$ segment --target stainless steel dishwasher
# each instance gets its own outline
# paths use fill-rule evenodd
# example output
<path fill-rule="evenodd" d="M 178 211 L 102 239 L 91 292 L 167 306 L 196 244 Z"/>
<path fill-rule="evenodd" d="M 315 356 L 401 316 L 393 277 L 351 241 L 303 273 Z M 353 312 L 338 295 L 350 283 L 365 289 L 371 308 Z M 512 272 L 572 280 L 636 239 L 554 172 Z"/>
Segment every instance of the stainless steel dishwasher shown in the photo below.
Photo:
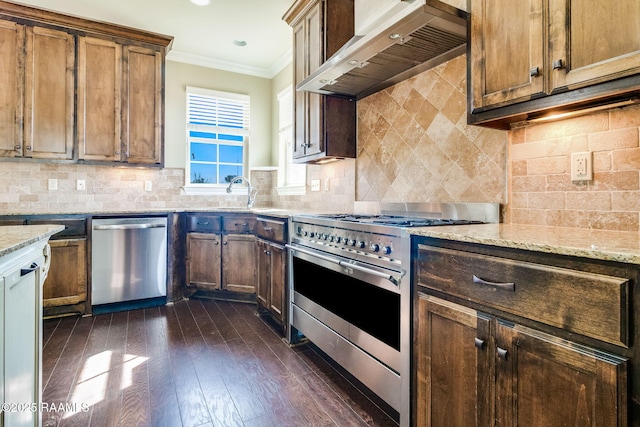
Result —
<path fill-rule="evenodd" d="M 166 296 L 167 254 L 167 217 L 139 217 L 137 218 L 118 218 L 98 219 L 92 220 L 91 255 L 92 305 L 98 305 L 162 297 Z"/>

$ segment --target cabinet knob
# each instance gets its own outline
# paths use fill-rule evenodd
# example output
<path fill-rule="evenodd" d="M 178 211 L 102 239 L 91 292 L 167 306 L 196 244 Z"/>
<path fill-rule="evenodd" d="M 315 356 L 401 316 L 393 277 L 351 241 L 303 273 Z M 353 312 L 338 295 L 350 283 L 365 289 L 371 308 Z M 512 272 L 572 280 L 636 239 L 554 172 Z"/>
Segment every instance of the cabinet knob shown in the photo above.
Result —
<path fill-rule="evenodd" d="M 120 151 L 115 151 L 114 154 L 116 155 L 120 155 Z"/>
<path fill-rule="evenodd" d="M 16 150 L 21 150 L 22 146 L 20 145 L 15 145 L 14 148 Z"/>
<path fill-rule="evenodd" d="M 474 340 L 474 346 L 480 350 L 483 350 L 485 346 L 485 341 L 476 337 Z"/>
<path fill-rule="evenodd" d="M 29 145 L 25 147 L 27 150 L 31 150 L 33 148 Z"/>
<path fill-rule="evenodd" d="M 540 75 L 540 71 L 538 66 L 530 68 L 530 76 L 532 77 L 536 77 Z"/>
<path fill-rule="evenodd" d="M 215 245 L 219 245 L 219 242 L 217 241 L 215 241 Z"/>
<path fill-rule="evenodd" d="M 499 347 L 498 346 L 497 351 L 498 357 L 506 361 L 507 359 L 507 350 Z"/>
<path fill-rule="evenodd" d="M 228 243 L 228 241 L 224 241 L 223 244 L 223 245 L 227 245 Z"/>
<path fill-rule="evenodd" d="M 553 69 L 556 70 L 564 68 L 564 64 L 562 59 L 557 59 L 559 60 L 554 61 L 552 65 Z"/>

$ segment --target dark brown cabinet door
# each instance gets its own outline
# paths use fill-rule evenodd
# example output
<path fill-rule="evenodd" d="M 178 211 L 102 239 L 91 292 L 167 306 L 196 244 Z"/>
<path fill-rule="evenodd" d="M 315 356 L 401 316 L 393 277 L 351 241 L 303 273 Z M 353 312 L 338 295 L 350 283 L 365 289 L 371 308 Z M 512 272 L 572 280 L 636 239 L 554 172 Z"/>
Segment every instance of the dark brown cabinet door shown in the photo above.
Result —
<path fill-rule="evenodd" d="M 161 127 L 163 114 L 162 99 L 163 78 L 162 80 L 163 58 L 160 51 L 133 46 L 125 46 L 123 50 L 124 54 L 124 86 L 122 114 L 122 141 L 125 161 L 129 163 L 160 164 L 162 160 L 162 131 Z"/>
<path fill-rule="evenodd" d="M 615 427 L 627 425 L 627 405 L 626 401 L 627 363 L 625 359 L 589 348 L 523 327 L 498 320 L 496 331 L 496 351 L 495 358 L 496 368 L 497 426 L 525 426 L 529 427 L 572 426 Z"/>
<path fill-rule="evenodd" d="M 285 248 L 282 245 L 270 244 L 269 254 L 271 263 L 270 268 L 271 277 L 270 284 L 270 302 L 269 309 L 273 317 L 282 325 L 286 325 L 287 318 L 286 301 L 286 271 L 287 253 Z"/>
<path fill-rule="evenodd" d="M 258 261 L 257 272 L 257 288 L 256 290 L 257 302 L 260 308 L 264 310 L 268 310 L 271 303 L 271 265 L 270 246 L 268 242 L 259 239 L 257 242 Z"/>
<path fill-rule="evenodd" d="M 417 326 L 417 345 L 416 360 L 417 380 L 415 425 L 434 427 L 459 426 L 493 426 L 493 358 L 490 318 L 471 309 L 423 294 L 419 294 Z"/>
<path fill-rule="evenodd" d="M 222 267 L 223 289 L 234 292 L 251 293 L 256 293 L 256 240 L 255 236 L 247 234 L 230 234 L 228 235 L 223 235 L 222 262 Z"/>
<path fill-rule="evenodd" d="M 77 128 L 79 151 L 79 158 L 84 160 L 107 161 L 120 161 L 122 156 L 120 144 L 121 130 L 121 110 L 122 49 L 121 45 L 112 41 L 87 37 L 80 37 L 78 44 L 78 97 Z"/>
<path fill-rule="evenodd" d="M 294 142 L 293 159 L 299 162 L 311 162 L 320 160 L 325 157 L 355 157 L 356 113 L 355 102 L 344 98 L 332 97 L 311 93 L 296 91 L 294 102 Z M 337 49 L 345 44 L 354 34 L 353 21 L 353 0 L 297 0 L 284 17 L 293 28 L 294 72 L 294 86 L 318 69 Z"/>
<path fill-rule="evenodd" d="M 75 39 L 73 35 L 61 31 L 37 27 L 26 27 L 25 104 L 24 157 L 51 159 L 73 159 L 75 104 L 74 106 L 75 86 Z"/>
<path fill-rule="evenodd" d="M 43 304 L 46 313 L 48 308 L 74 305 L 85 302 L 87 298 L 87 242 L 85 238 L 78 239 L 50 240 L 51 254 L 52 261 L 48 275 L 43 286 Z"/>
<path fill-rule="evenodd" d="M 0 157 L 13 157 L 22 156 L 22 134 L 24 87 L 24 61 L 20 53 L 23 49 L 25 34 L 24 26 L 10 21 L 0 20 L 0 65 Z"/>
<path fill-rule="evenodd" d="M 543 0 L 514 1 L 510 0 L 480 0 L 471 2 L 471 18 L 469 76 L 472 94 L 471 112 L 490 107 L 505 105 L 530 99 L 537 95 L 543 95 L 545 91 L 545 74 L 544 39 Z"/>
<path fill-rule="evenodd" d="M 201 233 L 187 233 L 187 285 L 193 287 L 204 290 L 217 290 L 221 289 L 221 235 L 217 234 Z"/>
<path fill-rule="evenodd" d="M 551 88 L 555 90 L 568 88 L 573 89 L 630 75 L 640 73 L 640 3 L 636 0 L 620 0 L 613 3 L 596 0 L 569 1 L 565 0 L 549 0 L 550 38 Z"/>

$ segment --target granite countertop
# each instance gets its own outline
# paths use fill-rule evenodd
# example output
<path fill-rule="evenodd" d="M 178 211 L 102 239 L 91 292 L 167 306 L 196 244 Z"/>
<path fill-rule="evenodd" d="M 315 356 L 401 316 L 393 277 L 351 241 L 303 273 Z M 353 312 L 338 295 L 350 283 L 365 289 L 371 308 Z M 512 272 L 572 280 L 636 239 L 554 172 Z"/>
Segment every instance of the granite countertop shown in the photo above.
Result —
<path fill-rule="evenodd" d="M 14 226 L 0 226 L 0 257 L 7 255 L 31 244 L 48 238 L 54 234 L 64 230 L 64 226 L 60 225 L 18 225 Z"/>
<path fill-rule="evenodd" d="M 482 244 L 556 254 L 582 257 L 594 259 L 640 264 L 640 232 L 598 230 L 563 227 L 557 227 L 513 224 L 483 224 L 477 225 L 445 226 L 412 228 L 408 230 L 411 235 L 429 237 Z"/>

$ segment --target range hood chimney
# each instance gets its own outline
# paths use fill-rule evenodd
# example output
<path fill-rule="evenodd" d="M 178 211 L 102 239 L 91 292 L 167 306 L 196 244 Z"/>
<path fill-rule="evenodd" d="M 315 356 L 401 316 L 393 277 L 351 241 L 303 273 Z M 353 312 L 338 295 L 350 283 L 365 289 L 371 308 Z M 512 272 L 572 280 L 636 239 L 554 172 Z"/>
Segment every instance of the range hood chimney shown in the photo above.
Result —
<path fill-rule="evenodd" d="M 356 35 L 312 74 L 297 85 L 296 90 L 331 95 L 341 95 L 360 99 L 460 55 L 466 52 L 467 30 L 467 13 L 439 0 L 356 0 L 355 6 L 356 24 Z M 385 7 L 378 7 L 374 3 L 381 4 Z"/>

